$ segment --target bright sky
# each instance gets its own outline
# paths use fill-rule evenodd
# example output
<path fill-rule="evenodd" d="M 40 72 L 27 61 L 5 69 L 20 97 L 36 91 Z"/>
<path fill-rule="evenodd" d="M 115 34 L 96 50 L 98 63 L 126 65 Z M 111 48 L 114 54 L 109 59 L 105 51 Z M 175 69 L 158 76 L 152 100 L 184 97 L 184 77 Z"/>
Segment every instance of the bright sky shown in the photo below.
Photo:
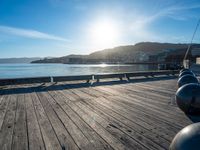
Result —
<path fill-rule="evenodd" d="M 200 16 L 200 0 L 0 0 L 0 58 L 11 57 L 33 57 L 38 56 L 42 57 L 51 56 L 64 56 L 70 54 L 88 54 L 94 51 L 121 45 L 132 45 L 138 42 L 148 41 L 182 43 L 185 42 L 190 42 L 195 27 Z M 199 43 L 200 39 L 200 33 L 199 29 L 193 41 Z"/>

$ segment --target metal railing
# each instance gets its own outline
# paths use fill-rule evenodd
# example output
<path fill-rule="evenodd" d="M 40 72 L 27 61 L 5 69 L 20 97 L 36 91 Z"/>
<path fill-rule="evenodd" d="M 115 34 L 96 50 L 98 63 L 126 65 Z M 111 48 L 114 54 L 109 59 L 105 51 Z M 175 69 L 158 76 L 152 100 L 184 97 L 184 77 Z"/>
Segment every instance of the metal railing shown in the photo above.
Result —
<path fill-rule="evenodd" d="M 152 76 L 150 77 L 165 75 L 174 75 L 179 73 L 179 71 L 177 70 L 164 70 L 160 71 L 147 71 L 135 72 L 117 73 L 109 73 L 99 74 L 87 75 L 69 76 L 56 76 L 38 77 L 22 78 L 4 79 L 0 79 L 0 86 L 6 85 L 17 84 L 22 84 L 37 83 L 41 83 L 58 82 L 71 81 L 86 80 L 87 84 L 88 82 L 96 80 L 98 83 L 100 80 L 101 79 L 114 78 L 118 78 L 121 80 L 131 80 L 131 78 L 143 76 L 145 77 Z"/>

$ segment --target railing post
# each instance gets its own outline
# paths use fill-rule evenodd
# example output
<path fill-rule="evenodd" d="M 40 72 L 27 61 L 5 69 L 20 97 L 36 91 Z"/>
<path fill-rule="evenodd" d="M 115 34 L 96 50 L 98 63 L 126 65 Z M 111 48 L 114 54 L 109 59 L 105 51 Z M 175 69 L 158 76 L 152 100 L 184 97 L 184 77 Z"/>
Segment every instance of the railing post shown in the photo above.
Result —
<path fill-rule="evenodd" d="M 50 78 L 52 84 L 54 81 L 52 75 Z"/>

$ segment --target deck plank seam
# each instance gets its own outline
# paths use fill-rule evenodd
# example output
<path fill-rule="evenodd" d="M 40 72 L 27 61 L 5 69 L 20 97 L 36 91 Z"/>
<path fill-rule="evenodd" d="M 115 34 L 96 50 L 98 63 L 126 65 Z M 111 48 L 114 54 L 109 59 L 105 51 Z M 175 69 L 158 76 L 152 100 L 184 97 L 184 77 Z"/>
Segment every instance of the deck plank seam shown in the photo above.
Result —
<path fill-rule="evenodd" d="M 140 144 L 147 148 L 148 149 L 150 148 L 148 147 L 147 146 L 147 145 L 139 141 L 139 139 L 138 139 L 134 137 L 133 137 L 127 133 L 123 130 L 122 130 L 119 128 L 118 127 L 119 130 L 131 138 L 139 144 Z M 86 106 L 88 105 L 83 104 L 81 105 L 83 105 L 95 113 L 99 116 L 99 115 L 96 110 L 94 112 L 93 109 L 90 108 L 95 108 L 93 107 L 91 107 L 91 105 L 89 105 L 90 107 Z M 125 124 L 119 121 L 123 126 L 127 127 Z M 86 101 L 81 101 L 81 103 L 85 103 L 88 104 Z M 109 120 L 103 117 L 102 118 L 109 122 L 111 121 L 108 121 Z M 143 138 L 147 138 L 145 136 L 141 135 Z M 115 121 L 114 117 L 110 116 L 109 117 L 114 119 Z M 139 131 L 138 133 L 135 129 L 134 131 L 139 134 Z M 155 142 L 153 141 L 149 140 L 152 142 Z M 155 146 L 154 148 L 156 148 Z"/>
<path fill-rule="evenodd" d="M 50 121 L 49 117 L 46 112 L 44 107 L 41 102 L 41 99 L 38 95 L 38 93 L 36 93 L 37 98 L 39 101 L 39 102 L 43 109 L 46 117 L 47 118 L 49 123 L 52 128 L 55 135 L 59 143 L 61 148 L 62 148 L 62 144 L 61 144 L 59 139 L 53 126 L 51 121 Z"/>
<path fill-rule="evenodd" d="M 81 149 L 72 136 L 66 127 L 63 122 L 60 118 L 57 113 L 52 106 L 52 105 L 49 101 L 48 99 L 47 99 L 49 103 L 51 106 L 51 107 L 58 118 L 62 124 L 64 128 L 65 128 L 67 132 L 70 136 L 73 141 L 79 149 Z M 52 97 L 51 93 L 50 95 L 48 91 L 48 93 L 52 98 L 52 100 L 53 98 L 55 102 L 59 105 L 54 98 L 55 97 Z M 75 125 L 76 125 L 68 115 L 69 114 L 66 114 Z M 60 108 L 65 112 L 61 107 Z"/>
<path fill-rule="evenodd" d="M 137 124 L 137 122 L 133 122 L 133 121 L 125 117 L 127 119 L 131 121 L 132 122 Z M 101 104 L 100 103 L 96 101 L 100 106 Z M 139 120 L 143 121 L 145 120 L 142 120 L 138 117 Z M 106 96 L 106 98 L 104 97 L 106 100 L 107 98 Z M 120 114 L 123 118 L 124 116 L 123 117 L 120 113 L 119 116 Z M 142 126 L 140 124 L 137 125 Z M 151 131 L 148 129 L 147 129 L 147 130 Z M 115 112 L 113 109 L 112 110 Z M 150 123 L 149 125 L 151 125 Z M 166 140 L 168 140 L 167 138 Z M 117 113 L 117 112 L 116 111 L 116 113 Z M 144 127 L 143 126 L 143 128 L 144 128 Z"/>
<path fill-rule="evenodd" d="M 132 119 L 131 121 L 130 118 L 128 118 L 125 116 L 119 113 L 115 110 L 113 108 L 109 108 L 106 106 L 101 104 L 97 101 L 96 101 L 98 104 L 104 106 L 102 107 L 107 107 L 107 109 L 110 109 L 114 112 L 123 117 L 132 122 L 137 124 L 143 128 L 144 128 L 149 131 L 154 132 L 145 126 L 142 126 L 136 122 L 135 123 Z M 147 123 L 149 126 L 153 126 L 147 122 L 146 122 L 139 117 L 135 117 L 140 120 L 142 120 L 140 121 Z M 153 133 L 158 134 L 156 132 Z M 167 138 L 166 140 L 168 140 Z M 125 111 L 125 113 L 126 113 L 126 112 Z M 163 138 L 164 138 L 164 137 L 163 136 Z"/>
<path fill-rule="evenodd" d="M 13 124 L 12 134 L 11 139 L 11 150 L 13 149 L 13 136 L 15 127 L 16 115 L 17 110 L 18 106 L 18 98 L 16 98 L 16 106 L 14 119 Z"/>
<path fill-rule="evenodd" d="M 92 128 L 91 125 L 88 124 L 76 111 L 74 111 L 74 109 L 71 108 L 69 105 L 66 103 L 82 120 L 83 121 L 91 128 Z M 98 133 L 95 130 L 94 131 L 96 134 L 99 135 L 100 138 L 103 139 L 103 141 L 105 141 L 108 145 L 110 145 L 110 147 L 112 147 L 113 149 L 116 149 L 111 145 L 102 137 L 103 136 Z M 102 125 L 98 123 L 97 121 L 98 125 L 101 126 L 106 131 L 110 134 L 112 135 L 110 132 L 105 129 Z M 62 95 L 64 96 L 65 98 L 68 98 L 62 93 L 62 91 L 58 91 L 61 92 Z M 116 140 L 121 143 L 120 141 L 114 137 Z M 76 95 L 76 93 L 73 92 Z M 72 101 L 68 99 L 69 101 Z M 75 104 L 76 106 L 79 107 Z M 86 114 L 88 113 L 85 112 Z M 72 92 L 72 91 L 71 91 Z M 78 96 L 78 95 L 77 95 Z"/>
<path fill-rule="evenodd" d="M 92 95 L 91 94 L 92 93 L 87 92 L 85 93 L 87 93 L 91 95 L 91 96 L 94 96 Z M 107 99 L 107 96 L 105 97 L 106 96 L 102 96 Z M 141 95 L 140 97 L 142 97 Z M 144 96 L 143 98 L 145 98 Z M 165 113 L 164 111 L 163 113 Z M 81 89 L 80 88 L 80 90 L 81 90 Z M 82 89 L 82 91 L 83 91 L 83 90 Z M 123 95 L 122 94 L 122 96 L 123 96 Z M 131 97 L 132 97 L 132 96 L 131 95 Z M 155 105 L 155 107 L 156 107 L 156 106 Z"/>
<path fill-rule="evenodd" d="M 155 103 L 154 103 L 150 101 L 149 102 L 145 101 L 143 103 L 143 101 L 145 98 L 141 96 L 138 96 L 138 97 L 134 95 L 134 96 L 130 94 L 131 95 L 127 95 L 130 97 L 128 97 L 125 95 L 121 96 L 122 99 L 123 97 L 129 100 L 130 101 L 125 101 L 131 103 L 131 104 L 135 104 L 140 106 L 143 107 L 142 105 L 144 105 L 144 104 L 148 106 L 149 107 L 144 107 L 147 109 L 153 109 L 154 112 L 157 111 L 161 112 L 165 114 L 168 114 L 175 115 L 179 118 L 183 118 L 184 117 L 182 113 L 181 114 L 180 110 L 172 110 L 175 111 L 176 113 L 180 113 L 179 114 L 175 114 L 172 112 L 170 111 L 173 111 L 167 106 L 169 105 L 160 104 L 156 104 L 156 105 L 155 107 Z M 160 107 L 165 108 L 165 110 L 161 109 L 160 108 Z M 152 100 L 154 99 L 150 98 L 148 98 Z M 167 117 L 171 119 L 173 118 L 169 117 Z"/>
<path fill-rule="evenodd" d="M 147 148 L 148 150 L 148 147 L 146 147 L 147 146 L 140 143 L 133 138 L 128 135 L 123 131 L 119 129 L 119 130 L 131 138 L 136 142 L 141 145 L 142 145 Z M 84 110 L 77 105 L 78 104 L 74 104 L 78 107 L 80 108 L 78 109 L 80 109 L 86 113 L 87 115 L 88 113 L 84 111 L 86 110 Z M 106 131 L 110 133 L 110 131 L 109 131 L 100 124 L 98 123 L 100 122 L 96 122 L 103 127 Z M 77 95 L 75 92 L 73 93 Z M 100 116 L 99 116 L 99 117 L 103 118 Z M 105 120 L 104 117 L 103 119 Z M 78 94 L 78 96 L 79 96 L 79 95 Z M 121 141 L 120 140 L 120 142 L 121 142 Z"/>
<path fill-rule="evenodd" d="M 79 105 L 75 104 L 78 108 L 88 115 L 91 115 L 89 113 L 84 110 L 83 111 L 83 107 L 82 109 Z M 113 134 L 109 132 L 111 131 L 109 131 L 104 127 L 97 121 L 95 122 L 97 123 L 108 132 L 112 135 Z M 135 140 L 135 139 L 133 140 L 141 146 L 141 143 L 139 143 L 136 141 Z M 125 133 L 120 130 L 119 131 L 121 132 L 125 134 Z M 103 118 L 101 116 L 98 117 Z M 145 147 L 148 149 L 147 147 L 143 145 Z M 105 120 L 104 117 L 103 120 Z M 122 142 L 120 141 L 119 139 L 120 143 Z M 126 135 L 127 135 L 127 134 L 126 133 Z M 129 135 L 129 137 L 130 137 L 130 136 Z"/>
<path fill-rule="evenodd" d="M 32 94 L 31 96 L 31 100 L 34 110 L 34 111 L 37 121 L 39 128 L 41 136 L 43 143 L 45 149 L 47 149 L 44 139 L 41 129 L 41 126 L 38 119 L 38 115 L 37 115 L 35 107 L 33 97 L 32 99 Z M 34 90 L 34 92 L 35 92 L 35 91 Z"/>
<path fill-rule="evenodd" d="M 10 104 L 10 96 L 6 95 L 5 98 L 6 99 L 8 99 L 9 100 L 7 104 L 5 112 L 3 117 L 3 121 L 0 127 L 0 131 L 3 129 L 1 129 L 4 123 L 5 118 L 9 104 Z"/>
<path fill-rule="evenodd" d="M 145 131 L 155 134 L 157 136 L 158 136 L 164 140 L 166 140 L 166 142 L 170 142 L 170 141 L 159 135 L 156 134 L 158 133 L 155 133 L 147 129 L 136 122 L 134 122 L 131 120 L 129 120 L 123 116 L 119 114 L 118 114 L 112 110 L 109 111 L 111 111 L 118 115 L 118 116 L 122 116 L 120 117 L 130 122 L 132 123 L 130 124 L 134 124 L 139 127 L 141 131 L 139 131 L 135 129 L 131 126 L 127 125 L 124 123 L 119 119 L 112 115 L 110 115 L 107 113 L 106 113 L 102 110 L 100 110 L 102 109 L 98 107 L 104 107 L 102 106 L 98 106 L 102 104 L 100 104 L 97 106 L 93 106 L 95 107 L 100 111 L 104 113 L 106 114 L 104 115 L 110 116 L 119 122 L 123 124 L 134 131 L 139 133 L 141 132 L 145 132 L 143 131 L 147 132 Z M 149 136 L 143 135 L 144 137 L 149 138 Z M 89 104 L 90 103 L 89 105 L 91 106 L 92 104 L 90 100 Z M 159 145 L 161 143 L 157 142 L 155 142 Z M 152 142 L 154 142 L 156 141 L 151 139 Z M 88 104 L 88 101 L 87 102 Z"/>
<path fill-rule="evenodd" d="M 161 123 L 167 124 L 176 128 L 176 126 L 175 126 L 170 123 L 168 123 L 168 122 L 164 117 L 162 118 L 158 115 L 153 112 L 149 111 L 151 112 L 151 114 L 147 113 L 147 110 L 143 111 L 145 110 L 140 108 L 135 107 L 134 109 L 136 110 L 140 110 L 138 111 L 142 113 L 140 114 L 143 114 L 153 118 L 153 119 L 158 121 L 159 122 L 163 122 Z M 119 99 L 114 98 L 110 101 L 114 101 L 119 104 L 122 105 L 123 108 L 127 107 L 125 108 L 131 111 L 132 113 L 133 111 L 132 106 L 127 105 L 119 100 Z M 178 124 L 176 125 L 181 127 L 178 129 L 183 128 Z M 154 116 L 155 115 L 157 116 Z"/>
<path fill-rule="evenodd" d="M 103 97 L 106 99 L 107 101 L 107 97 Z M 139 119 L 139 118 L 138 117 L 138 119 Z"/>
<path fill-rule="evenodd" d="M 99 136 L 102 140 L 113 148 L 109 143 L 108 144 L 106 140 L 105 142 L 105 138 L 104 140 L 97 132 L 93 130 L 89 124 L 88 125 L 86 121 L 85 123 L 85 120 L 75 111 L 66 103 L 67 106 L 78 116 L 81 120 L 82 121 L 86 124 L 89 126 L 87 127 L 89 127 L 98 135 L 99 135 Z M 87 139 L 89 142 L 90 140 L 88 138 L 83 132 L 76 124 L 66 112 L 60 105 L 55 98 L 53 98 L 55 101 L 61 108 L 68 116 L 79 129 L 82 133 Z M 58 92 L 61 94 L 63 93 Z M 52 96 L 51 93 L 50 95 Z"/>
<path fill-rule="evenodd" d="M 27 118 L 28 120 L 27 115 L 27 110 L 25 100 L 25 94 L 22 95 L 24 95 L 24 99 L 25 113 L 25 124 L 27 131 L 26 129 L 27 140 L 28 146 L 28 150 L 30 150 L 29 138 L 29 134 L 28 123 Z"/>

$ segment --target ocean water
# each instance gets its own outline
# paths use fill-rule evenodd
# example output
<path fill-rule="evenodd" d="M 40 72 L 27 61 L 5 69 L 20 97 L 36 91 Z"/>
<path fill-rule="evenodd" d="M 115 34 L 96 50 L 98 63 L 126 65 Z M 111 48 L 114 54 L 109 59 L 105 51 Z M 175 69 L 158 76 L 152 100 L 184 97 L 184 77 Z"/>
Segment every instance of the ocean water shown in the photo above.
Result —
<path fill-rule="evenodd" d="M 64 64 L 0 64 L 0 79 L 11 78 L 31 77 L 50 76 L 60 76 L 79 75 L 97 74 L 102 73 L 113 73 L 128 72 L 139 71 L 156 70 L 158 66 L 146 65 L 117 65 L 105 64 L 85 65 L 84 65 Z"/>

